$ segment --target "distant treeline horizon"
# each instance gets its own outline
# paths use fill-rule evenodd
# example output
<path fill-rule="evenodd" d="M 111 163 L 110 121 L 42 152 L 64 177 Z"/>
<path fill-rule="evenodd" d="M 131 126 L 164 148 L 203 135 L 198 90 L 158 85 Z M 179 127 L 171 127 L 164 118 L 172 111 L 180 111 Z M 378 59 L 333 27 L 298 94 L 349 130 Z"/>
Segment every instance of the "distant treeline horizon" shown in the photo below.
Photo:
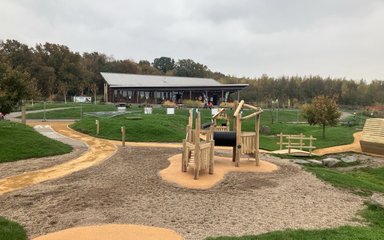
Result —
<path fill-rule="evenodd" d="M 240 92 L 241 99 L 262 104 L 270 104 L 277 99 L 281 105 L 292 105 L 310 102 L 313 97 L 323 95 L 335 98 L 338 104 L 365 106 L 384 103 L 384 80 L 374 80 L 369 83 L 363 80 L 356 81 L 343 78 L 336 78 L 316 76 L 292 76 L 270 77 L 266 75 L 255 78 L 236 77 L 213 71 L 206 66 L 191 59 L 176 59 L 162 56 L 151 61 L 143 60 L 136 62 L 130 59 L 118 60 L 99 52 L 85 53 L 81 54 L 70 50 L 67 46 L 53 43 L 36 44 L 34 48 L 15 40 L 0 41 L 0 94 L 11 91 L 21 99 L 46 100 L 65 99 L 69 96 L 94 95 L 101 95 L 103 88 L 103 80 L 99 72 L 106 72 L 140 74 L 212 78 L 222 83 L 246 83 L 250 86 Z M 9 84 L 16 85 L 10 89 Z"/>

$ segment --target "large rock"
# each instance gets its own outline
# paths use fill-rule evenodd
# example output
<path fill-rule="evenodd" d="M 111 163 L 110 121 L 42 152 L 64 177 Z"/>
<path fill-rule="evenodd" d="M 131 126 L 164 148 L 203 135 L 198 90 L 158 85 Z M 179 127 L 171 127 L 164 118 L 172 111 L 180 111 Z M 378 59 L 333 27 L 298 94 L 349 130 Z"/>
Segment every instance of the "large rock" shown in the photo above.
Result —
<path fill-rule="evenodd" d="M 297 159 L 293 160 L 294 163 L 299 164 L 309 164 L 309 162 L 305 160 L 300 159 Z"/>
<path fill-rule="evenodd" d="M 313 159 L 311 159 L 309 160 L 307 161 L 313 164 L 320 165 L 322 165 L 322 162 L 318 160 Z"/>
<path fill-rule="evenodd" d="M 374 193 L 371 197 L 371 201 L 375 204 L 380 206 L 380 207 L 384 208 L 384 194 L 376 193 Z"/>
<path fill-rule="evenodd" d="M 271 134 L 271 128 L 268 126 L 264 125 L 262 126 L 261 127 L 260 131 L 263 135 L 264 134 L 268 135 Z"/>
<path fill-rule="evenodd" d="M 351 155 L 351 156 L 342 157 L 341 160 L 342 161 L 346 163 L 352 163 L 357 161 L 358 160 L 356 156 L 355 155 Z"/>
<path fill-rule="evenodd" d="M 336 165 L 337 163 L 341 162 L 341 160 L 334 158 L 329 158 L 331 157 L 327 158 L 326 158 L 322 160 L 323 165 L 328 167 L 332 167 Z"/>

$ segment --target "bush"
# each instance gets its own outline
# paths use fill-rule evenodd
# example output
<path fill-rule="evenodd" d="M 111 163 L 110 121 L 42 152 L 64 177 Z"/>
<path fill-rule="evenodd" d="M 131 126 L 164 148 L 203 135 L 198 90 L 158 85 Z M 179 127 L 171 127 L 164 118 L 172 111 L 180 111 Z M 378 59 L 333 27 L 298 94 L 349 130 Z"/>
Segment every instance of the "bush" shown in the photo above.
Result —
<path fill-rule="evenodd" d="M 200 108 L 204 107 L 204 103 L 200 101 L 196 100 L 198 101 L 190 100 L 183 100 L 183 106 L 184 106 L 188 108 Z"/>
<path fill-rule="evenodd" d="M 175 104 L 177 103 L 167 100 L 163 102 L 162 106 L 168 108 L 174 108 L 178 105 Z"/>
<path fill-rule="evenodd" d="M 220 108 L 229 108 L 233 109 L 235 105 L 233 102 L 221 102 L 220 104 Z"/>

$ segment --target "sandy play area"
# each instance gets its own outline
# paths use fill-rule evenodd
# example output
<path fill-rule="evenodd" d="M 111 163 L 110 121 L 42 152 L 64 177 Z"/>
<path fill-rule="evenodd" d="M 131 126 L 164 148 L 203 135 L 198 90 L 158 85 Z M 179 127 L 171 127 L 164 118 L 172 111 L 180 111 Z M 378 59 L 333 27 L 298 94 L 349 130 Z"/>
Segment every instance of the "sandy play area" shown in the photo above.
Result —
<path fill-rule="evenodd" d="M 46 234 L 75 227 L 109 224 L 130 224 L 159 227 L 172 230 L 186 239 L 203 239 L 208 236 L 256 234 L 269 231 L 290 228 L 313 228 L 332 227 L 347 224 L 356 224 L 355 219 L 357 211 L 363 207 L 363 198 L 335 188 L 320 181 L 316 178 L 288 161 L 264 155 L 260 158 L 275 164 L 280 168 L 276 171 L 265 173 L 228 173 L 223 180 L 212 188 L 205 190 L 190 190 L 162 180 L 158 172 L 168 167 L 170 163 L 168 159 L 180 153 L 182 149 L 129 146 L 124 148 L 119 147 L 118 152 L 107 160 L 95 165 L 54 180 L 47 181 L 0 195 L 0 214 L 18 222 L 24 226 L 32 239 Z"/>

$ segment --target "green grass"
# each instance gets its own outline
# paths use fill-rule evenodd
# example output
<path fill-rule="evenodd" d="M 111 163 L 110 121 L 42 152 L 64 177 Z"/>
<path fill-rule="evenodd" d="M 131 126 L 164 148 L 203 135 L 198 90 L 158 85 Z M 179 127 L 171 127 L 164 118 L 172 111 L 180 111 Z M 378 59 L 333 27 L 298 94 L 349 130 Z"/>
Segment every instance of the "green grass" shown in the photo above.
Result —
<path fill-rule="evenodd" d="M 124 115 L 111 118 L 102 118 L 86 117 L 72 125 L 71 127 L 81 132 L 95 136 L 96 136 L 96 130 L 95 119 L 99 119 L 100 129 L 100 137 L 110 139 L 121 140 L 121 134 L 120 130 L 123 125 L 126 129 L 126 141 L 153 142 L 180 142 L 185 136 L 185 128 L 187 120 L 187 116 L 177 115 L 153 114 L 151 115 L 141 115 L 142 119 L 126 119 L 132 115 Z"/>
<path fill-rule="evenodd" d="M 98 105 L 92 104 L 84 104 L 80 105 L 79 103 L 72 103 L 67 105 L 63 104 L 56 104 L 51 106 L 50 109 L 55 108 L 68 107 L 68 109 L 57 110 L 51 111 L 46 111 L 45 114 L 45 118 L 48 119 L 80 119 L 83 114 L 88 112 L 111 111 L 115 111 L 116 109 L 115 105 L 97 104 Z M 43 119 L 44 117 L 44 112 L 40 112 L 38 113 L 33 113 L 27 114 L 27 119 Z"/>
<path fill-rule="evenodd" d="M 306 167 L 307 170 L 315 174 L 318 178 L 328 182 L 337 187 L 346 188 L 358 193 L 365 195 L 369 195 L 373 192 L 380 192 L 384 193 L 384 168 L 361 168 L 357 169 L 347 172 L 340 172 L 336 170 L 319 167 Z"/>
<path fill-rule="evenodd" d="M 23 159 L 56 155 L 67 153 L 71 151 L 72 147 L 57 141 L 53 140 L 42 135 L 36 132 L 33 128 L 17 123 L 6 121 L 0 121 L 0 162 L 9 162 L 18 160 Z"/>
<path fill-rule="evenodd" d="M 372 204 L 368 204 L 367 208 L 360 213 L 368 225 L 367 227 L 360 227 L 344 226 L 330 229 L 308 230 L 294 230 L 276 231 L 254 236 L 232 237 L 228 237 L 206 238 L 206 240 L 348 240 L 374 240 L 383 239 L 384 233 L 384 209 Z"/>
<path fill-rule="evenodd" d="M 23 228 L 23 227 L 18 224 L 18 223 L 11 221 L 8 220 L 3 217 L 0 216 L 0 240 L 26 240 L 27 238 L 26 232 Z"/>
<path fill-rule="evenodd" d="M 180 142 L 185 136 L 185 128 L 188 121 L 188 109 L 176 109 L 175 115 L 165 115 L 166 110 L 162 108 L 153 108 L 153 115 L 135 114 L 128 114 L 112 118 L 105 118 L 85 117 L 79 122 L 75 123 L 72 127 L 77 130 L 95 136 L 96 134 L 95 120 L 99 118 L 101 129 L 99 137 L 121 140 L 120 127 L 125 125 L 127 132 L 126 141 L 139 141 L 144 142 L 148 141 L 171 142 Z M 276 134 L 281 132 L 289 134 L 298 134 L 302 133 L 307 136 L 311 135 L 316 138 L 315 146 L 321 148 L 346 144 L 353 142 L 353 138 L 352 134 L 356 131 L 354 128 L 344 126 L 332 127 L 327 128 L 325 140 L 322 137 L 322 129 L 318 126 L 310 126 L 306 124 L 293 124 L 277 123 L 271 124 L 271 114 L 267 112 L 261 115 L 261 125 L 268 125 L 271 129 L 271 135 L 261 135 L 260 140 L 261 149 L 274 150 L 278 149 Z M 243 121 L 242 127 L 243 131 L 254 131 L 254 119 L 248 119 Z M 280 111 L 279 118 L 288 120 L 296 117 L 297 112 L 289 111 Z M 202 123 L 210 122 L 210 111 L 207 109 L 202 109 Z M 129 111 L 138 111 L 143 112 L 143 108 L 133 108 Z M 142 118 L 142 120 L 128 120 L 127 117 L 131 117 Z M 233 120 L 230 125 L 233 126 Z M 233 114 L 230 110 L 229 114 Z"/>
<path fill-rule="evenodd" d="M 41 110 L 45 108 L 46 109 L 60 108 L 69 107 L 79 107 L 80 105 L 81 104 L 70 102 L 69 101 L 66 105 L 64 102 L 46 102 L 45 107 L 43 102 L 37 102 L 39 103 L 34 103 L 33 106 L 30 104 L 26 105 L 26 110 L 30 111 L 35 110 Z"/>

